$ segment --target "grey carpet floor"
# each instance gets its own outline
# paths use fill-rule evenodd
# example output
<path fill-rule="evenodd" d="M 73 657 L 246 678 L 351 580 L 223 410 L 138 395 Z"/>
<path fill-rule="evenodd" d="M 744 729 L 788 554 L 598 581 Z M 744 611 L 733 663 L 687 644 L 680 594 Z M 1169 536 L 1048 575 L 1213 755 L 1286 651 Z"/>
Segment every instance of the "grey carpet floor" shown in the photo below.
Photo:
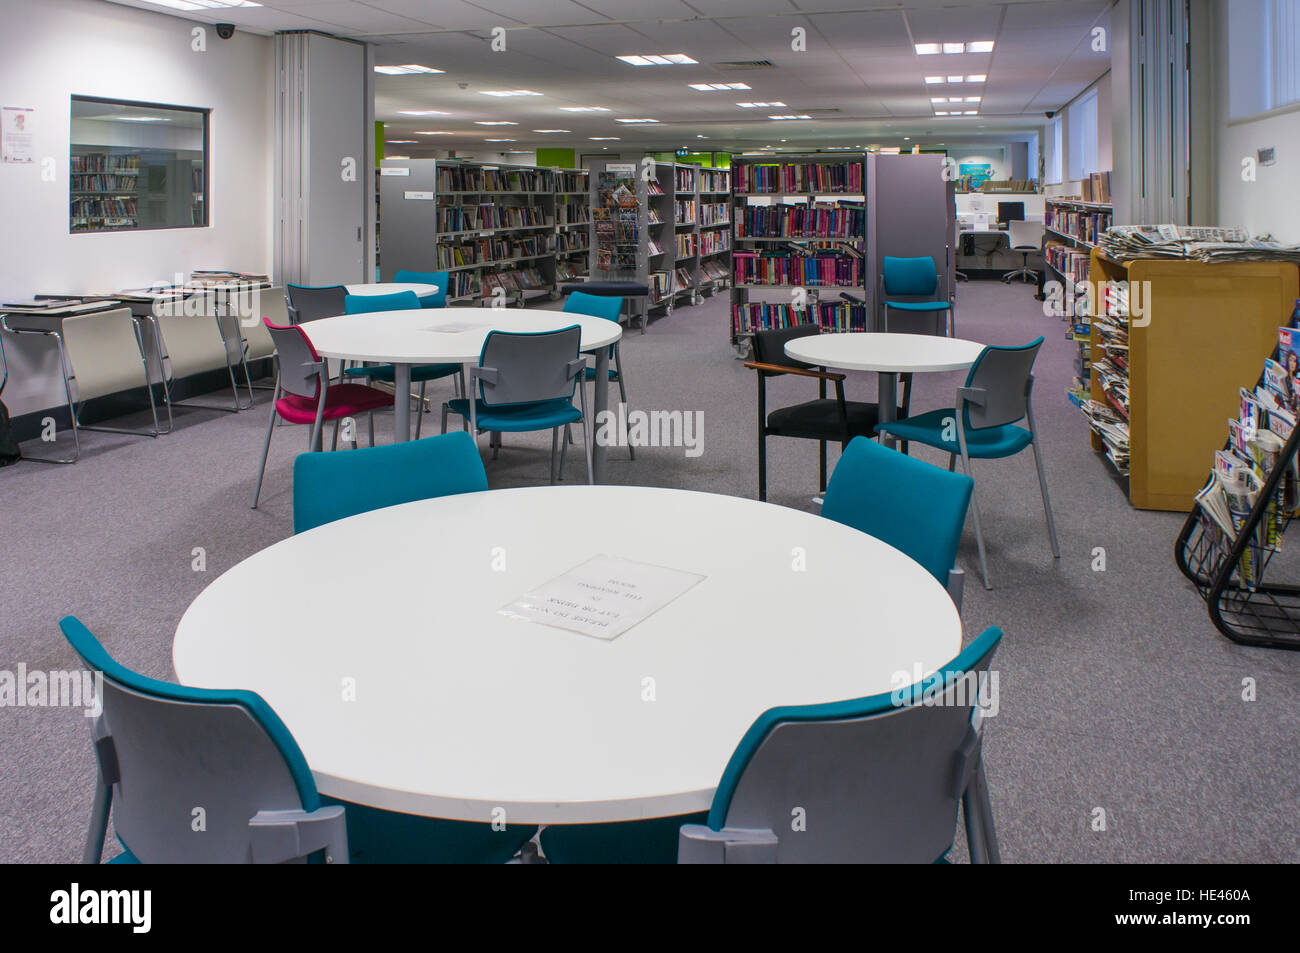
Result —
<path fill-rule="evenodd" d="M 1062 551 L 1059 562 L 1051 557 L 1030 455 L 975 466 L 994 590 L 982 589 L 970 525 L 958 559 L 969 575 L 964 613 L 967 639 L 995 623 L 1007 634 L 997 658 L 1002 708 L 987 730 L 986 761 L 1003 858 L 1012 862 L 1300 861 L 1300 654 L 1237 647 L 1215 632 L 1198 597 L 1173 566 L 1172 549 L 1182 515 L 1136 511 L 1089 445 L 1084 420 L 1065 398 L 1073 347 L 1026 287 L 977 281 L 960 287 L 958 334 L 988 343 L 1019 344 L 1043 333 L 1035 402 Z M 158 441 L 88 433 L 81 463 L 61 468 L 26 462 L 0 472 L 0 671 L 74 668 L 73 659 L 55 624 L 66 613 L 78 614 L 121 662 L 153 677 L 170 678 L 171 636 L 185 607 L 215 575 L 291 532 L 291 462 L 306 441 L 302 428 L 282 429 L 275 438 L 261 509 L 249 507 L 270 395 L 259 391 L 257 411 L 235 415 L 195 410 L 180 412 L 177 432 Z M 646 335 L 630 333 L 622 346 L 633 408 L 703 411 L 704 454 L 692 459 L 675 448 L 645 448 L 632 463 L 623 449 L 610 450 L 609 482 L 680 487 L 753 497 L 755 493 L 755 381 L 729 347 L 726 295 L 654 321 Z M 89 813 L 93 768 L 86 718 L 77 710 L 0 707 L 0 862 L 77 860 Z M 815 511 L 816 446 L 808 441 L 770 441 L 770 500 L 775 503 Z M 545 483 L 549 439 L 513 436 L 488 471 L 493 488 Z M 919 375 L 912 400 L 915 411 L 950 405 L 960 375 Z M 812 382 L 791 379 L 771 386 L 772 407 L 813 396 Z M 849 397 L 875 399 L 870 375 L 850 375 Z M 566 476 L 582 480 L 581 454 L 571 454 Z M 1092 571 L 1093 551 L 1105 549 L 1106 571 Z M 1257 700 L 1243 701 L 1243 679 L 1257 684 Z M 206 571 L 192 569 L 195 547 L 206 552 Z M 380 418 L 380 442 L 391 433 L 391 421 Z M 947 464 L 922 448 L 914 454 Z"/>

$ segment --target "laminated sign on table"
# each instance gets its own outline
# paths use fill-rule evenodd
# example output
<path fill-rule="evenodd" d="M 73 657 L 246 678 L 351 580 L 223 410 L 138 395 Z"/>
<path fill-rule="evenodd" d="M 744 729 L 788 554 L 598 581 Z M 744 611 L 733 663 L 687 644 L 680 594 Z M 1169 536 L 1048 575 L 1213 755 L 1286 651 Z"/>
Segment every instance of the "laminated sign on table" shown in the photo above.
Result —
<path fill-rule="evenodd" d="M 517 599 L 499 610 L 502 614 L 576 632 L 605 640 L 612 640 L 673 601 L 702 580 L 704 575 L 667 568 L 601 554 Z"/>

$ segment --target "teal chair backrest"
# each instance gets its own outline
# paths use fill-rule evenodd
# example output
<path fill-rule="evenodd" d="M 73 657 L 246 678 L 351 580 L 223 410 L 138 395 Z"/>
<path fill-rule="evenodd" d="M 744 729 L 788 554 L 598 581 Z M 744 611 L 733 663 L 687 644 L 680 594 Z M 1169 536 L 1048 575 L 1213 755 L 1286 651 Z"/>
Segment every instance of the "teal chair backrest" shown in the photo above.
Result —
<path fill-rule="evenodd" d="M 93 730 L 101 783 L 110 789 L 114 831 L 136 858 L 145 862 L 245 862 L 256 859 L 250 820 L 261 812 L 318 810 L 321 802 L 308 763 L 285 725 L 261 697 L 249 691 L 192 688 L 144 677 L 117 662 L 78 618 L 67 616 L 58 624 L 86 668 L 103 676 L 100 711 Z M 204 808 L 202 830 L 194 825 L 196 805 Z M 91 835 L 97 838 L 93 859 L 97 861 L 103 828 Z"/>
<path fill-rule="evenodd" d="M 622 296 L 600 296 L 579 292 L 573 292 L 568 295 L 562 310 L 566 313 L 575 313 L 604 318 L 618 323 L 621 314 L 624 300 Z"/>
<path fill-rule="evenodd" d="M 420 299 L 412 290 L 398 293 L 379 295 L 347 295 L 345 299 L 345 313 L 349 314 L 414 309 L 421 308 Z"/>
<path fill-rule="evenodd" d="M 447 293 L 450 273 L 446 271 L 428 273 L 408 270 L 398 270 L 393 278 L 395 282 L 419 283 L 433 285 L 440 289 L 435 294 L 423 296 L 419 298 L 422 308 L 441 308 L 446 306 Z"/>
<path fill-rule="evenodd" d="M 717 787 L 707 821 L 707 828 L 764 831 L 776 836 L 775 859 L 782 862 L 934 862 L 951 847 L 966 772 L 979 754 L 979 720 L 974 707 L 993 698 L 982 694 L 979 686 L 1003 635 L 992 626 L 938 672 L 890 692 L 847 701 L 768 709 L 753 723 L 736 748 Z M 806 810 L 807 828 L 792 831 L 792 805 Z"/>
<path fill-rule="evenodd" d="M 1041 335 L 1027 345 L 1014 347 L 998 346 L 986 346 L 968 372 L 964 390 L 980 391 L 980 402 L 963 401 L 963 426 L 968 430 L 996 427 L 1020 421 L 1028 415 L 1033 366 L 1044 339 Z"/>
<path fill-rule="evenodd" d="M 482 405 L 499 408 L 574 399 L 579 374 L 585 371 L 586 363 L 581 354 L 581 326 L 573 325 L 565 328 L 541 332 L 508 332 L 493 330 L 488 333 L 481 351 L 480 366 L 472 369 L 471 387 L 477 379 Z"/>
<path fill-rule="evenodd" d="M 418 440 L 336 453 L 304 453 L 295 458 L 293 486 L 294 528 L 295 534 L 345 517 L 403 503 L 455 494 L 484 491 L 489 488 L 482 460 L 471 436 L 463 431 Z"/>
<path fill-rule="evenodd" d="M 902 258 L 885 256 L 883 260 L 883 273 L 884 290 L 886 294 L 904 296 L 926 296 L 934 294 L 938 286 L 938 277 L 934 260 L 928 256 Z"/>
<path fill-rule="evenodd" d="M 949 472 L 860 436 L 853 439 L 840 457 L 824 495 L 821 515 L 875 537 L 910 556 L 946 587 L 955 561 L 973 489 L 973 481 L 968 475 Z"/>

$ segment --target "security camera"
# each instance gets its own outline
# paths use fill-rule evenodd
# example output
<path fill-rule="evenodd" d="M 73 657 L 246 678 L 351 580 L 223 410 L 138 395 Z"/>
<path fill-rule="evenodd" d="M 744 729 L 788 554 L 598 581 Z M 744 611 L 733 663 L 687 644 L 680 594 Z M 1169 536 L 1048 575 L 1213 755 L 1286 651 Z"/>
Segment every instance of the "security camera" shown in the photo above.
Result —
<path fill-rule="evenodd" d="M 228 23 L 216 23 L 215 28 L 218 36 L 222 39 L 229 39 L 234 35 L 236 28 L 234 24 Z"/>
<path fill-rule="evenodd" d="M 1052 119 L 1055 115 L 1055 111 L 1050 110 L 1045 112 L 1045 118 Z"/>
<path fill-rule="evenodd" d="M 469 88 L 469 82 L 462 81 L 457 84 L 459 89 L 463 90 Z"/>

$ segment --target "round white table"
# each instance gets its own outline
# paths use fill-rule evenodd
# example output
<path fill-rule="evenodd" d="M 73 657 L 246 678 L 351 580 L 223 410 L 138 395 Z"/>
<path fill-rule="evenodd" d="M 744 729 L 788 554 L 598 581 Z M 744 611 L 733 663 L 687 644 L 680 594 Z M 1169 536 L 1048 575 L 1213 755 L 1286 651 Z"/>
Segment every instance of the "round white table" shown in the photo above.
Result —
<path fill-rule="evenodd" d="M 593 423 L 608 406 L 608 347 L 622 338 L 621 324 L 594 316 L 556 311 L 455 307 L 361 313 L 320 319 L 302 326 L 319 355 L 330 358 L 392 364 L 395 369 L 395 394 L 410 393 L 410 367 L 421 364 L 477 364 L 488 332 L 493 330 L 531 332 L 555 330 L 578 324 L 581 329 L 581 350 L 595 355 Z M 396 400 L 395 405 L 396 440 L 410 439 L 410 401 Z M 593 441 L 593 468 L 596 481 L 603 478 L 605 448 Z"/>
<path fill-rule="evenodd" d="M 419 283 L 395 283 L 346 284 L 345 287 L 348 294 L 360 296 L 371 296 L 400 293 L 406 291 L 414 291 L 419 298 L 436 294 L 440 291 L 438 285 Z"/>
<path fill-rule="evenodd" d="M 730 756 L 754 718 L 772 706 L 829 702 L 895 690 L 938 669 L 960 651 L 962 625 L 951 599 L 935 579 L 907 556 L 870 536 L 812 514 L 740 498 L 660 488 L 572 486 L 496 490 L 404 504 L 330 523 L 272 545 L 220 575 L 189 607 L 177 628 L 172 659 L 181 684 L 254 690 L 274 708 L 301 747 L 321 792 L 349 801 L 407 813 L 487 823 L 501 807 L 510 823 L 573 823 L 640 819 L 706 810 Z M 600 553 L 700 574 L 704 580 L 611 642 L 504 615 L 497 610 Z M 337 553 L 363 550 L 368 554 L 339 577 Z"/>
<path fill-rule="evenodd" d="M 944 372 L 969 369 L 986 346 L 969 340 L 931 335 L 875 332 L 850 332 L 812 335 L 797 338 L 784 345 L 787 356 L 814 365 L 842 370 L 878 371 L 878 420 L 883 423 L 896 419 L 896 376 L 901 373 Z"/>

